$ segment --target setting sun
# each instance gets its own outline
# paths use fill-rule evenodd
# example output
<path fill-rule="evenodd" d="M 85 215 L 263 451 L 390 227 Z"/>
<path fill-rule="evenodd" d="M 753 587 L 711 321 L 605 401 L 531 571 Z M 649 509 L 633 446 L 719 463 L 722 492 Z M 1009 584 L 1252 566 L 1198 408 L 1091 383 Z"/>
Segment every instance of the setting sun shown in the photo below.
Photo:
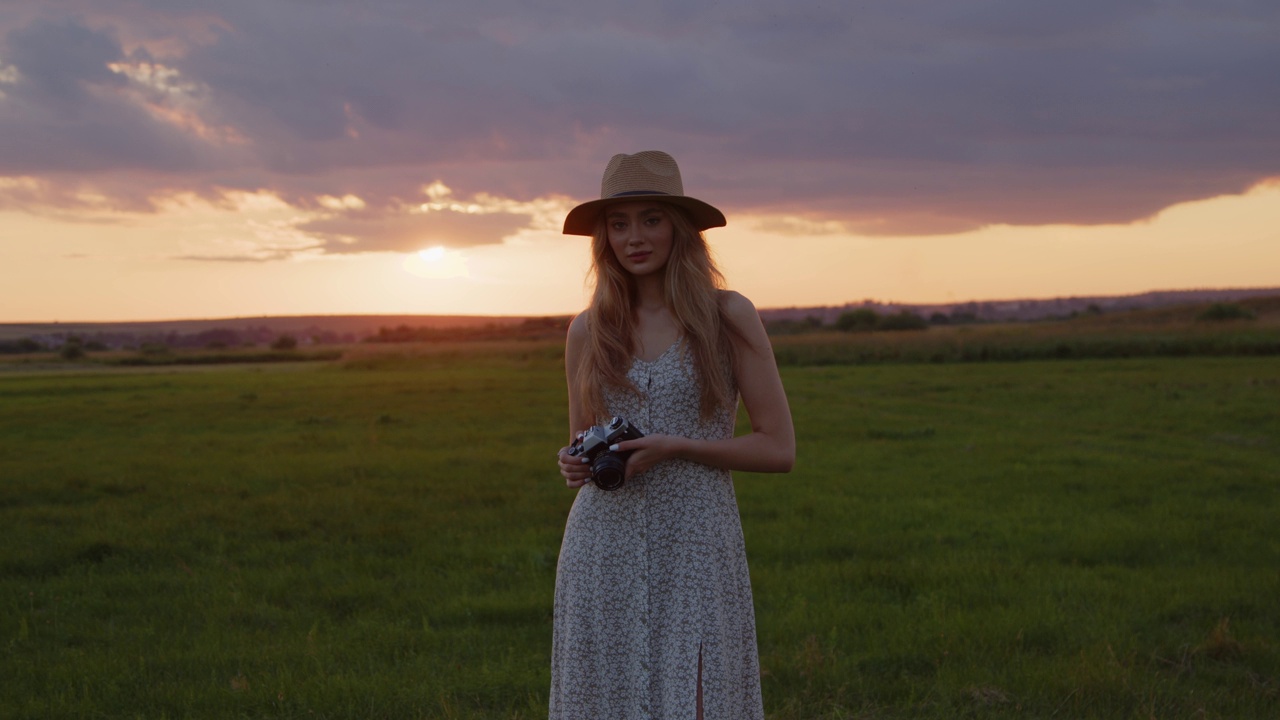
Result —
<path fill-rule="evenodd" d="M 404 270 L 412 275 L 426 279 L 435 279 L 466 278 L 470 277 L 466 256 L 463 251 L 447 248 L 443 246 L 433 246 L 406 256 L 403 265 Z"/>

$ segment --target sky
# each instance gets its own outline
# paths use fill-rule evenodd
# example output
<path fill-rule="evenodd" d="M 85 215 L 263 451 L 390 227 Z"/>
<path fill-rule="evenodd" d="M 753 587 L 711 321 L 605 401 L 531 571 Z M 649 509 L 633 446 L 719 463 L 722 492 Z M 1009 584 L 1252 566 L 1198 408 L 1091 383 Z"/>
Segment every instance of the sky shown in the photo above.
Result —
<path fill-rule="evenodd" d="M 686 191 L 724 210 L 730 224 L 707 233 L 730 286 L 765 307 L 1127 294 L 1151 290 L 1280 287 L 1280 4 L 1270 0 L 875 0 L 708 1 L 506 0 L 425 3 L 415 0 L 3 0 L 0 4 L 0 322 L 147 320 L 314 314 L 569 315 L 587 301 L 588 240 L 559 233 L 567 209 L 598 196 L 601 171 L 613 153 L 663 149 L 679 161 Z"/>

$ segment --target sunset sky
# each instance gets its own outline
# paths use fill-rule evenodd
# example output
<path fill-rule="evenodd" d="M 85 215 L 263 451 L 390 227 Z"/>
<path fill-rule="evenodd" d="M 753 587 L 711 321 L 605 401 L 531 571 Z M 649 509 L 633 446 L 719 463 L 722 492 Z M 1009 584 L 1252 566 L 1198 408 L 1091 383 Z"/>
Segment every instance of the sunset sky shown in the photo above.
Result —
<path fill-rule="evenodd" d="M 725 210 L 730 225 L 707 233 L 731 285 L 763 307 L 834 305 L 864 300 L 923 302 L 1135 293 L 1155 289 L 1280 287 L 1280 4 L 1272 0 L 1074 0 L 675 1 L 644 3 L 589 0 L 426 2 L 417 0 L 3 0 L 0 4 L 0 322 L 174 319 L 309 314 L 558 314 L 575 312 L 585 303 L 586 239 L 559 234 L 566 210 L 599 194 L 600 171 L 613 153 L 661 148 L 678 158 L 688 192 Z"/>

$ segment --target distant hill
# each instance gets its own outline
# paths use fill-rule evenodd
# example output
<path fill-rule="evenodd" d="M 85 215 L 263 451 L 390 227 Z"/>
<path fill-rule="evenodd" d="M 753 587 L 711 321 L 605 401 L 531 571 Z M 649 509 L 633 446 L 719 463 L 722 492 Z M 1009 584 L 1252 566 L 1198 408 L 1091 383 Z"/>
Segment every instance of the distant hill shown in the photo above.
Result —
<path fill-rule="evenodd" d="M 17 340 L 30 340 L 46 348 L 58 348 L 71 335 L 107 348 L 137 347 L 148 343 L 173 347 L 223 347 L 270 344 L 282 335 L 290 335 L 303 344 L 332 344 L 362 342 L 369 338 L 426 339 L 453 337 L 485 338 L 495 335 L 541 337 L 563 332 L 564 317 L 398 315 L 318 315 L 314 316 L 252 317 L 142 322 L 0 324 L 0 343 L 9 344 Z M 831 326 L 842 313 L 866 306 L 883 315 L 909 310 L 927 319 L 938 315 L 978 322 L 1032 321 L 1088 314 L 1098 315 L 1122 311 L 1149 310 L 1196 303 L 1231 302 L 1267 296 L 1280 297 L 1280 288 L 1161 291 L 1119 296 L 1081 296 L 1044 299 L 987 300 L 942 304 L 908 304 L 869 300 L 837 306 L 767 308 L 759 311 L 766 323 L 815 321 Z"/>
<path fill-rule="evenodd" d="M 813 317 L 825 325 L 833 324 L 841 314 L 859 308 L 870 308 L 883 315 L 906 311 L 913 312 L 927 319 L 936 314 L 982 322 L 1013 322 L 1065 318 L 1087 313 L 1098 314 L 1164 308 L 1172 306 L 1218 302 L 1235 302 L 1249 298 L 1280 296 L 1280 288 L 1253 288 L 1249 289 L 1219 289 L 1160 291 L 1118 296 L 1076 296 L 1045 299 L 1023 299 L 972 301 L 944 304 L 917 304 L 882 302 L 871 300 L 837 306 L 826 306 L 764 309 L 759 312 L 766 322 L 791 321 L 800 322 Z"/>
<path fill-rule="evenodd" d="M 500 316 L 383 315 L 309 316 L 252 317 L 135 322 L 93 322 L 0 324 L 0 341 L 30 338 L 43 345 L 57 348 L 69 335 L 99 342 L 108 347 L 122 347 L 151 343 L 179 346 L 266 344 L 283 335 L 290 335 L 304 343 L 353 343 L 378 334 L 381 329 L 401 327 L 428 328 L 437 330 L 513 326 L 524 322 L 526 318 Z"/>

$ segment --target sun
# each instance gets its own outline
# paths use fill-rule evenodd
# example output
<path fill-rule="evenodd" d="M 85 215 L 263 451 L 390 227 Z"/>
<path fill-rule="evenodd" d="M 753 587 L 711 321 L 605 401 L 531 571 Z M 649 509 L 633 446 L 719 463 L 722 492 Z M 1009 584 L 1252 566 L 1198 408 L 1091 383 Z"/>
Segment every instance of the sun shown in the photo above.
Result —
<path fill-rule="evenodd" d="M 438 280 L 470 277 L 466 258 L 464 251 L 451 249 L 441 246 L 432 246 L 406 255 L 403 264 L 404 270 L 415 276 L 427 279 Z"/>
<path fill-rule="evenodd" d="M 418 251 L 418 257 L 424 261 L 430 263 L 442 261 L 445 257 L 446 251 L 443 246 L 435 246 Z"/>

